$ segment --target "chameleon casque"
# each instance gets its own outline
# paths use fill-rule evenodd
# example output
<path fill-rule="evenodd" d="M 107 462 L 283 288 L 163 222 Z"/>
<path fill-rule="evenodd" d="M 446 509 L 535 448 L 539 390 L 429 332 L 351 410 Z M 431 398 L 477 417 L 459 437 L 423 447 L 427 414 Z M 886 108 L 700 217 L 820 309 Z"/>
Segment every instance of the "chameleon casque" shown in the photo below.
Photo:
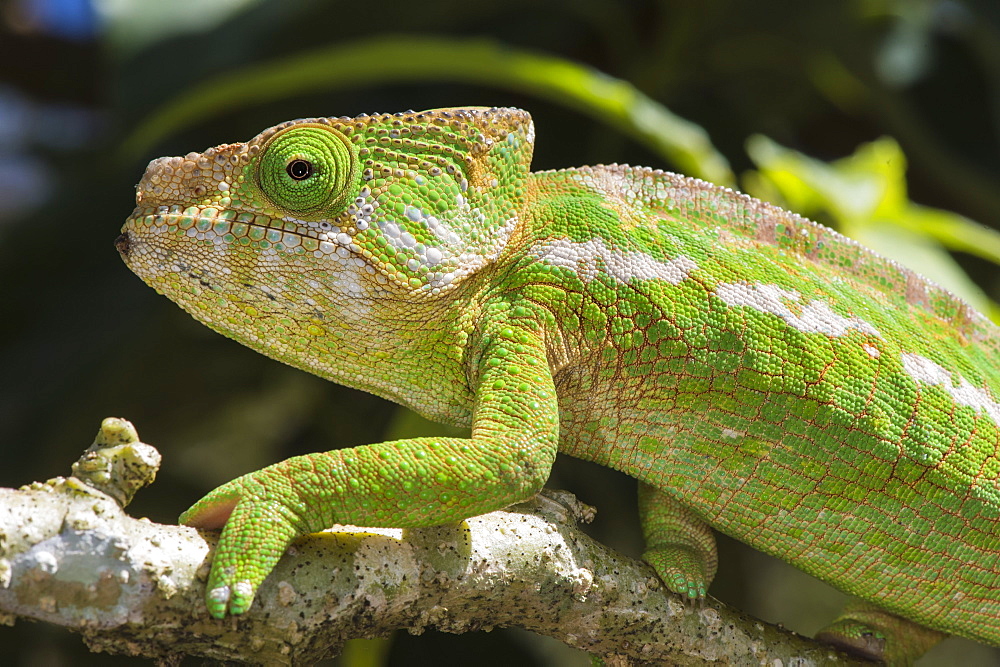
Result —
<path fill-rule="evenodd" d="M 136 206 L 116 244 L 128 267 L 211 328 L 287 364 L 403 404 L 436 421 L 472 427 L 471 438 L 414 438 L 296 457 L 234 480 L 213 491 L 180 517 L 185 525 L 223 529 L 208 583 L 207 606 L 213 617 L 246 612 L 258 587 L 294 537 L 338 524 L 411 528 L 456 521 L 525 500 L 542 487 L 558 450 L 638 477 L 647 560 L 670 589 L 689 598 L 703 597 L 717 567 L 713 528 L 791 563 L 859 599 L 823 636 L 892 660 L 909 661 L 948 633 L 1000 645 L 1000 330 L 945 289 L 820 225 L 733 191 L 694 179 L 645 168 L 613 165 L 530 173 L 534 131 L 528 112 L 506 108 L 472 108 L 289 121 L 266 130 L 250 141 L 152 161 L 137 187 Z"/>

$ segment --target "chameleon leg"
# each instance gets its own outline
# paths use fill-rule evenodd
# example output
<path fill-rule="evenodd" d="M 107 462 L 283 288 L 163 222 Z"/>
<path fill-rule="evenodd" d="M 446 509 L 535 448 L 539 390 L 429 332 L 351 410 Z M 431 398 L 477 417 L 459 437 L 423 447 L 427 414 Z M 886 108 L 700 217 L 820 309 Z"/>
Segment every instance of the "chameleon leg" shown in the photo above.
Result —
<path fill-rule="evenodd" d="M 873 660 L 880 660 L 891 665 L 908 665 L 948 635 L 917 624 L 860 599 L 855 598 L 846 605 L 839 618 L 816 635 L 817 639 L 836 646 L 844 651 Z"/>
<path fill-rule="evenodd" d="M 512 308 L 501 302 L 493 319 L 482 324 L 481 367 L 472 379 L 476 399 L 471 438 L 441 437 L 411 438 L 295 457 L 243 476 L 212 491 L 180 517 L 181 523 L 203 529 L 222 529 L 208 581 L 206 599 L 209 614 L 217 618 L 247 612 L 260 585 L 296 536 L 318 531 L 337 523 L 376 527 L 411 527 L 440 525 L 495 510 L 531 497 L 544 485 L 557 452 L 559 420 L 556 392 L 546 357 L 547 349 L 525 307 Z"/>
<path fill-rule="evenodd" d="M 660 578 L 670 590 L 693 599 L 704 597 L 717 569 L 718 560 L 714 535 L 709 526 L 672 498 L 649 484 L 639 483 L 639 512 L 647 548 L 642 558 L 652 566 Z"/>

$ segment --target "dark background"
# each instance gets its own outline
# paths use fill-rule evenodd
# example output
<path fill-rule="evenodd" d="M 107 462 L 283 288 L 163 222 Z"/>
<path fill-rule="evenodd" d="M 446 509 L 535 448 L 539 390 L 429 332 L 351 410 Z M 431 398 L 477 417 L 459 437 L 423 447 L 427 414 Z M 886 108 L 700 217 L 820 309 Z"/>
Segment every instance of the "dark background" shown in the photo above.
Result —
<path fill-rule="evenodd" d="M 486 86 L 373 80 L 231 108 L 178 128 L 138 157 L 123 157 L 120 146 L 142 120 L 189 88 L 212 77 L 309 50 L 381 37 L 489 38 L 496 43 L 561 56 L 624 79 L 676 113 L 701 125 L 738 174 L 754 168 L 743 142 L 756 132 L 825 162 L 849 155 L 858 145 L 888 134 L 898 140 L 909 162 L 909 196 L 916 202 L 957 212 L 990 226 L 1000 226 L 1000 5 L 993 0 L 800 2 L 719 0 L 715 2 L 590 0 L 390 3 L 290 1 L 104 3 L 120 9 L 101 14 L 86 0 L 8 0 L 0 7 L 0 486 L 16 486 L 62 474 L 91 441 L 103 416 L 125 416 L 165 457 L 157 483 L 139 494 L 129 512 L 167 523 L 212 486 L 291 455 L 362 444 L 434 429 L 385 401 L 292 370 L 212 333 L 148 288 L 123 265 L 111 244 L 134 203 L 134 188 L 148 159 L 250 138 L 263 128 L 289 118 L 467 105 L 513 105 L 531 110 L 536 124 L 535 169 L 614 162 L 678 168 L 607 125 L 525 91 Z M 720 537 L 721 568 L 711 594 L 767 620 L 810 634 L 835 615 L 840 595 L 798 571 Z M 499 630 L 462 636 L 400 633 L 388 643 L 354 645 L 343 664 L 377 664 L 380 651 L 391 664 L 466 664 L 472 654 L 480 664 L 588 664 L 582 655 L 524 633 Z M 549 485 L 569 489 L 599 509 L 594 536 L 633 556 L 641 552 L 631 479 L 564 457 Z M 87 654 L 76 635 L 21 621 L 14 628 L 0 628 L 0 654 L 7 665 L 125 664 L 126 658 Z M 920 664 L 993 664 L 998 655 L 969 641 L 948 640 Z M 960 255 L 956 257 L 988 295 L 998 294 L 997 269 L 983 260 Z"/>

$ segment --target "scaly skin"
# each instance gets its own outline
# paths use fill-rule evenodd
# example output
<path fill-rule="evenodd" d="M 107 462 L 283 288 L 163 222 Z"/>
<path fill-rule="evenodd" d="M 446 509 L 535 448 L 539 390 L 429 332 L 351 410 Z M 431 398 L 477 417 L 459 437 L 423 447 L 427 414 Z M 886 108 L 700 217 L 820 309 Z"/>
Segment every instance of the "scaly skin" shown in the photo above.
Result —
<path fill-rule="evenodd" d="M 823 636 L 896 661 L 909 661 L 948 632 L 1000 645 L 1000 491 L 1000 375 L 995 369 L 1000 340 L 995 326 L 941 288 L 820 225 L 723 188 L 669 173 L 614 165 L 529 174 L 533 129 L 527 112 L 510 109 L 458 109 L 415 113 L 292 121 L 270 129 L 248 142 L 151 162 L 137 190 L 137 206 L 116 243 L 130 269 L 208 326 L 285 363 L 404 404 L 436 421 L 472 426 L 472 438 L 414 438 L 294 458 L 237 479 L 213 491 L 180 518 L 186 524 L 223 530 L 207 588 L 212 616 L 242 613 L 291 539 L 336 523 L 394 527 L 424 526 L 462 519 L 528 498 L 544 484 L 557 449 L 638 477 L 648 559 L 669 588 L 693 599 L 704 595 L 717 567 L 712 527 L 782 559 L 867 602 Z"/>

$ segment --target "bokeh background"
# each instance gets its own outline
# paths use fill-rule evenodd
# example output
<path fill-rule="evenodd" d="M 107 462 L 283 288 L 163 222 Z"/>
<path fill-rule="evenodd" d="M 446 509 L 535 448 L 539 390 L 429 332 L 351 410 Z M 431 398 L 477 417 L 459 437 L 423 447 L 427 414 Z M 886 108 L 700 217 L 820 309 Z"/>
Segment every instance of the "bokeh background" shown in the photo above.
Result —
<path fill-rule="evenodd" d="M 318 0 L 5 0 L 0 9 L 0 486 L 16 486 L 62 474 L 91 441 L 103 416 L 125 416 L 165 457 L 157 483 L 139 494 L 129 511 L 167 523 L 212 486 L 289 456 L 441 430 L 396 406 L 282 366 L 209 331 L 141 283 L 120 261 L 111 243 L 134 203 L 134 188 L 148 159 L 250 138 L 263 128 L 289 118 L 467 105 L 513 105 L 531 110 L 536 124 L 535 169 L 620 161 L 677 170 L 738 187 L 838 227 L 951 287 L 992 315 L 998 293 L 1000 202 L 1000 4 L 993 0 L 840 0 L 836 2 L 633 0 L 529 0 L 399 3 L 326 2 Z M 720 538 L 721 569 L 710 593 L 761 618 L 810 634 L 834 616 L 842 598 L 826 585 L 728 539 Z M 432 633 L 351 644 L 336 665 L 408 664 L 585 665 L 585 655 L 527 633 L 500 629 L 460 636 Z M 564 457 L 549 482 L 600 508 L 591 533 L 625 553 L 641 553 L 632 480 L 622 475 Z M 127 664 L 133 659 L 88 654 L 77 636 L 44 625 L 23 622 L 0 629 L 0 663 L 16 665 Z M 934 650 L 920 665 L 998 664 L 998 652 L 954 638 Z"/>

